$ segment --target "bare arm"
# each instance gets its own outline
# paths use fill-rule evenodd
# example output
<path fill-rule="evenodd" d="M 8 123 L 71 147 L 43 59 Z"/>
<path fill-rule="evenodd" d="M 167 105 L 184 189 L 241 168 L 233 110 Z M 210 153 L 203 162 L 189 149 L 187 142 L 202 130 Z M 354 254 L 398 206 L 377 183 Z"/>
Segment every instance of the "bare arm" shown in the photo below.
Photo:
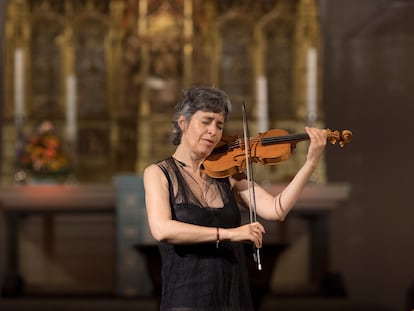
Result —
<path fill-rule="evenodd" d="M 172 219 L 170 208 L 168 182 L 162 170 L 157 165 L 151 165 L 144 171 L 144 181 L 146 205 L 147 212 L 150 229 L 153 236 L 157 241 L 164 241 L 176 244 L 187 244 L 211 242 L 216 242 L 217 238 L 217 228 L 207 227 L 189 224 Z M 261 247 L 264 230 L 263 226 L 258 223 L 254 223 L 235 228 L 227 229 L 219 228 L 219 234 L 220 240 L 242 241 L 247 240 L 252 241 L 257 247 Z"/>
<path fill-rule="evenodd" d="M 272 220 L 284 220 L 289 211 L 293 208 L 299 197 L 320 160 L 322 154 L 326 145 L 327 136 L 325 130 L 310 128 L 305 128 L 310 137 L 311 143 L 308 150 L 307 158 L 304 164 L 300 169 L 292 180 L 282 192 L 275 196 L 272 195 L 259 185 L 255 183 L 256 204 L 257 214 L 265 219 Z M 243 201 L 248 202 L 248 185 L 246 179 L 239 179 L 233 178 L 232 182 L 237 191 L 238 190 Z"/>

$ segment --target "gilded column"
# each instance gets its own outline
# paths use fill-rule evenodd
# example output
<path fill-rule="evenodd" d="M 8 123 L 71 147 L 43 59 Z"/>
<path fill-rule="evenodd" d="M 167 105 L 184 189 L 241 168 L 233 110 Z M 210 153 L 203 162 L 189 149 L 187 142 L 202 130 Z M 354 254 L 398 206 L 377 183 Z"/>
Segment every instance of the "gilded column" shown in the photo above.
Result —
<path fill-rule="evenodd" d="M 192 82 L 192 66 L 193 58 L 192 60 L 193 50 L 193 0 L 184 0 L 184 31 L 183 29 L 184 37 L 184 76 L 183 78 L 184 86 L 189 86 Z"/>
<path fill-rule="evenodd" d="M 320 46 L 319 22 L 317 17 L 318 8 L 315 0 L 301 0 L 298 4 L 298 10 L 295 43 L 296 50 L 294 76 L 295 74 L 295 83 L 294 87 L 296 96 L 295 102 L 297 106 L 298 118 L 304 120 L 308 125 L 315 125 L 319 118 L 319 104 L 320 76 L 319 72 Z"/>
<path fill-rule="evenodd" d="M 264 58 L 266 49 L 266 41 L 263 34 L 263 22 L 259 22 L 259 23 L 255 25 L 254 34 L 254 44 L 255 48 L 254 50 L 255 86 L 255 95 L 256 112 L 257 128 L 259 132 L 263 132 L 267 131 L 269 126 L 268 111 L 268 97 L 267 82 L 267 78 L 265 70 L 265 62 Z"/>
<path fill-rule="evenodd" d="M 4 116 L 3 131 L 3 142 L 2 170 L 4 178 L 11 179 L 15 171 L 16 145 L 18 149 L 23 137 L 24 121 L 27 117 L 27 86 L 28 50 L 29 27 L 28 20 L 28 9 L 27 2 L 23 0 L 17 0 L 9 3 L 7 12 L 6 33 L 6 62 L 5 60 L 6 68 L 5 73 L 7 77 L 12 77 L 12 79 L 6 79 L 5 92 Z M 20 178 L 17 174 L 14 178 Z"/>
<path fill-rule="evenodd" d="M 141 175 L 146 165 L 151 162 L 151 130 L 150 113 L 149 92 L 148 85 L 144 79 L 141 95 L 139 99 L 140 103 L 139 102 L 137 129 L 137 137 L 139 137 L 137 145 L 137 151 L 136 172 Z M 147 0 L 139 0 L 138 29 L 138 35 L 142 43 L 141 48 L 142 61 L 141 62 L 141 72 L 140 76 L 146 78 L 149 74 L 150 56 L 148 34 L 148 22 L 147 18 L 148 10 L 148 4 Z"/>
<path fill-rule="evenodd" d="M 110 19 L 110 25 L 108 41 L 106 49 L 107 49 L 107 54 L 108 82 L 108 97 L 110 130 L 109 128 L 110 137 L 111 163 L 115 170 L 116 164 L 114 162 L 116 158 L 117 145 L 119 141 L 118 115 L 118 102 L 124 101 L 123 95 L 120 91 L 121 72 L 122 56 L 122 41 L 124 33 L 122 27 L 121 28 L 123 14 L 125 7 L 125 2 L 122 0 L 111 0 L 109 9 Z"/>
<path fill-rule="evenodd" d="M 26 92 L 27 88 L 26 84 L 27 78 L 27 57 L 28 25 L 26 22 L 28 19 L 27 1 L 19 0 L 14 2 L 15 6 L 12 6 L 10 11 L 12 23 L 13 31 L 14 51 L 12 52 L 13 58 L 13 96 L 14 110 L 13 112 L 17 133 L 21 134 L 23 127 L 23 121 L 26 114 Z"/>
<path fill-rule="evenodd" d="M 297 11 L 297 29 L 295 41 L 295 51 L 296 49 L 294 74 L 295 78 L 294 91 L 294 102 L 296 106 L 297 116 L 298 120 L 303 120 L 304 125 L 313 126 L 323 128 L 324 126 L 323 114 L 320 107 L 321 74 L 320 55 L 321 55 L 320 42 L 320 29 L 318 17 L 318 8 L 316 0 L 299 0 Z M 320 164 L 314 174 L 312 180 L 318 182 L 324 182 L 326 178 L 324 159 L 322 159 Z M 298 154 L 302 154 L 303 159 L 306 155 L 306 149 L 307 145 L 303 144 L 297 148 L 304 148 L 299 150 Z"/>
<path fill-rule="evenodd" d="M 211 62 L 211 73 L 210 71 L 212 85 L 220 86 L 219 75 L 219 71 L 221 58 L 222 48 L 222 41 L 220 35 L 220 31 L 219 26 L 220 26 L 217 20 L 217 10 L 216 5 L 213 0 L 206 3 L 206 16 L 207 20 L 211 26 L 212 30 L 213 31 L 209 31 L 208 40 L 206 47 L 207 55 L 212 55 Z"/>

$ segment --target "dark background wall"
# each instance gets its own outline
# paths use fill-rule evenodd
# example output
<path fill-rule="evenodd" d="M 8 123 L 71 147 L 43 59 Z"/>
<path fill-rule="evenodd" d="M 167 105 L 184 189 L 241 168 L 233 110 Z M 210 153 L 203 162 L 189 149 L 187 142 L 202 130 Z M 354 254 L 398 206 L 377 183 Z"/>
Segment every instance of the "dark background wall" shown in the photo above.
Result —
<path fill-rule="evenodd" d="M 351 129 L 355 135 L 353 141 L 342 150 L 327 147 L 327 168 L 329 181 L 349 182 L 353 187 L 349 203 L 334 211 L 331 226 L 331 261 L 332 271 L 342 274 L 350 299 L 371 302 L 398 310 L 409 310 L 405 307 L 407 290 L 414 277 L 414 208 L 412 201 L 414 163 L 413 159 L 414 151 L 410 136 L 413 131 L 414 97 L 414 1 L 389 0 L 319 0 L 324 44 L 324 87 L 323 102 L 327 127 L 334 129 Z M 4 57 L 3 35 L 4 11 L 0 10 L 0 60 Z M 0 107 L 2 105 L 4 92 L 3 62 L 0 61 Z M 0 0 L 0 7 L 5 7 L 6 0 Z"/>
<path fill-rule="evenodd" d="M 321 18 L 324 41 L 324 89 L 323 100 L 327 126 L 333 128 L 348 128 L 354 132 L 354 140 L 345 149 L 327 148 L 328 177 L 330 181 L 346 181 L 352 184 L 352 192 L 349 204 L 334 212 L 332 224 L 332 269 L 343 276 L 351 299 L 370 301 L 399 310 L 405 310 L 406 294 L 410 282 L 414 281 L 414 207 L 412 201 L 414 162 L 410 135 L 413 129 L 414 100 L 414 1 L 344 0 L 320 0 Z"/>
<path fill-rule="evenodd" d="M 4 84 L 4 79 L 5 49 L 4 45 L 5 39 L 5 30 L 6 10 L 7 0 L 0 0 L 0 119 L 4 118 L 3 117 L 3 113 L 4 89 L 5 89 Z M 1 160 L 2 148 L 2 144 L 0 144 L 0 162 Z M 1 135 L 2 135 L 0 131 L 0 140 L 2 139 Z M 1 171 L 0 169 L 0 173 L 1 175 Z"/>

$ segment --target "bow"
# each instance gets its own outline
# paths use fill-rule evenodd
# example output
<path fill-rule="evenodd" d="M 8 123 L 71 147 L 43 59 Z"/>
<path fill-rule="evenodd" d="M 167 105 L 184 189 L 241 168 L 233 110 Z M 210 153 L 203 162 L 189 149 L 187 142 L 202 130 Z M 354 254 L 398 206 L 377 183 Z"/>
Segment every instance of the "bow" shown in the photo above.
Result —
<path fill-rule="evenodd" d="M 250 138 L 248 126 L 247 113 L 244 101 L 242 104 L 243 127 L 244 141 L 245 149 L 246 171 L 248 184 L 249 200 L 250 223 L 256 222 L 257 220 L 256 205 L 254 185 L 253 168 L 251 159 L 250 154 Z M 253 257 L 257 265 L 258 270 L 262 270 L 260 255 L 260 250 L 254 246 L 254 250 Z"/>

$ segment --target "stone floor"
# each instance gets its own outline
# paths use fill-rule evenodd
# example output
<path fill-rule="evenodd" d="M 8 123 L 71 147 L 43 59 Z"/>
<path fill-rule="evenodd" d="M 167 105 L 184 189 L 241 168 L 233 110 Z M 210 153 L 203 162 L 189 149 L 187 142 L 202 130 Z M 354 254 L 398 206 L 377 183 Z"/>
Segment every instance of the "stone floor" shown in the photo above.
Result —
<path fill-rule="evenodd" d="M 123 299 L 115 298 L 0 298 L 0 310 L 5 311 L 101 311 L 157 311 L 158 307 L 157 303 L 154 299 L 146 298 Z M 309 311 L 397 311 L 363 303 L 354 302 L 343 299 L 295 298 L 282 298 L 269 296 L 264 299 L 259 311 L 300 311 L 304 310 Z"/>

